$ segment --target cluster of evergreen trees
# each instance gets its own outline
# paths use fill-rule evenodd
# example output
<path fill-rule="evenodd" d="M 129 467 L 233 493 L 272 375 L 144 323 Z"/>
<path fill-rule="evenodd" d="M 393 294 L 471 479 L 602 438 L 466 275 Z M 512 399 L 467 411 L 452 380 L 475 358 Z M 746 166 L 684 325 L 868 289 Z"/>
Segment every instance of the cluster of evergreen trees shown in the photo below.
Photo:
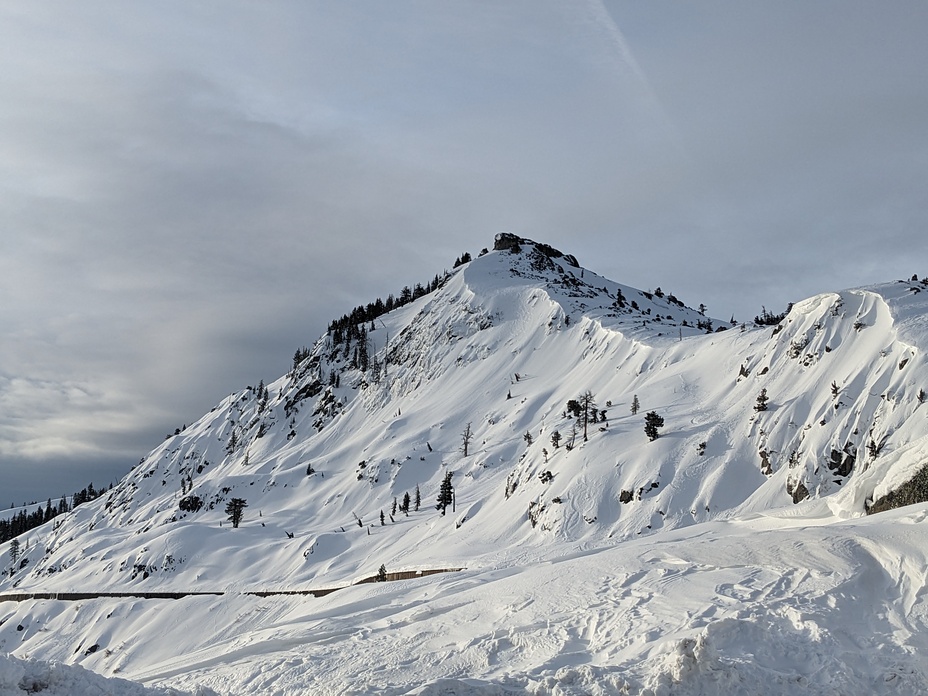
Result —
<path fill-rule="evenodd" d="M 63 496 L 55 506 L 49 498 L 44 509 L 39 507 L 31 513 L 21 510 L 14 516 L 7 520 L 0 520 L 0 543 L 7 541 L 47 522 L 59 515 L 64 514 L 81 504 L 93 500 L 106 492 L 106 489 L 96 490 L 92 483 L 80 491 L 73 494 L 70 498 L 70 503 L 67 496 Z"/>
<path fill-rule="evenodd" d="M 755 316 L 754 321 L 755 325 L 760 326 L 774 326 L 779 324 L 787 315 L 792 310 L 793 303 L 788 303 L 786 310 L 782 313 L 777 314 L 769 312 L 766 308 L 762 306 L 762 311 L 760 315 Z"/>
<path fill-rule="evenodd" d="M 386 300 L 379 298 L 365 306 L 358 305 L 350 313 L 330 322 L 328 329 L 335 346 L 361 338 L 361 329 L 381 316 L 409 303 L 440 288 L 450 278 L 450 273 L 446 272 L 442 276 L 436 274 L 433 279 L 425 284 L 418 283 L 412 288 L 405 286 L 396 298 L 392 293 L 388 295 Z"/>
<path fill-rule="evenodd" d="M 452 275 L 447 270 L 442 274 L 436 274 L 431 281 L 424 284 L 418 282 L 411 288 L 405 285 L 397 297 L 390 293 L 385 300 L 379 298 L 364 305 L 359 305 L 350 312 L 330 322 L 328 331 L 333 347 L 344 346 L 346 356 L 351 355 L 350 347 L 353 342 L 356 346 L 352 361 L 352 367 L 366 372 L 369 367 L 377 367 L 367 353 L 367 332 L 375 330 L 375 320 L 384 315 L 413 301 L 433 292 L 443 286 Z M 293 359 L 293 371 L 297 370 L 300 364 L 310 356 L 310 350 L 304 346 L 296 350 Z M 456 268 L 473 259 L 468 251 L 455 260 L 454 267 Z"/>

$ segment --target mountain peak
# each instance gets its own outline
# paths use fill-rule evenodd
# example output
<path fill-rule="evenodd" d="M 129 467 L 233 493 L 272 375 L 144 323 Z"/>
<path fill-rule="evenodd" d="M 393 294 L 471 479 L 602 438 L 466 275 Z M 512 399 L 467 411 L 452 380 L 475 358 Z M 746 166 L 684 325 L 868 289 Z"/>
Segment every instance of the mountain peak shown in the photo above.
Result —
<path fill-rule="evenodd" d="M 522 253 L 522 246 L 528 246 L 534 248 L 538 252 L 549 258 L 563 258 L 569 265 L 579 268 L 580 266 L 575 256 L 563 253 L 547 244 L 539 243 L 527 238 L 520 237 L 514 234 L 506 232 L 496 234 L 493 251 L 509 251 L 512 253 Z"/>
<path fill-rule="evenodd" d="M 668 292 L 638 290 L 599 276 L 550 246 L 504 232 L 489 251 L 382 312 L 358 312 L 337 321 L 309 348 L 298 351 L 291 371 L 265 386 L 246 387 L 158 446 L 111 491 L 36 529 L 21 547 L 0 546 L 0 588 L 28 598 L 53 593 L 109 592 L 161 596 L 224 592 L 223 598 L 195 597 L 158 610 L 156 623 L 128 622 L 125 634 L 114 632 L 110 597 L 88 602 L 78 621 L 73 611 L 36 604 L 0 616 L 0 646 L 16 644 L 23 654 L 47 649 L 49 635 L 59 636 L 59 658 L 74 655 L 96 668 L 173 675 L 175 658 L 212 668 L 216 648 L 235 656 L 248 645 L 287 643 L 280 631 L 296 620 L 245 593 L 307 592 L 351 585 L 383 569 L 407 577 L 422 571 L 464 568 L 470 574 L 395 610 L 396 585 L 358 604 L 362 589 L 351 588 L 339 613 L 320 602 L 320 622 L 303 623 L 313 640 L 329 644 L 328 621 L 366 617 L 363 629 L 389 635 L 389 655 L 396 649 L 392 633 L 444 601 L 442 592 L 494 594 L 495 614 L 504 624 L 530 604 L 512 605 L 498 587 L 487 593 L 481 583 L 516 576 L 509 569 L 555 559 L 573 564 L 607 553 L 589 576 L 587 611 L 606 583 L 633 613 L 640 609 L 634 588 L 652 571 L 656 592 L 664 592 L 682 564 L 712 577 L 686 587 L 706 587 L 715 602 L 724 564 L 743 545 L 736 539 L 689 562 L 690 547 L 759 525 L 770 533 L 789 523 L 799 535 L 844 518 L 925 500 L 928 447 L 925 424 L 927 286 L 916 280 L 822 295 L 798 302 L 772 327 L 729 326 L 685 305 Z M 773 566 L 770 583 L 783 588 L 781 566 L 803 547 L 788 538 L 771 564 L 768 535 L 761 546 L 744 545 L 760 569 L 746 573 L 742 587 L 750 587 Z M 230 622 L 218 645 L 184 628 L 188 611 L 200 617 L 215 611 Z M 172 642 L 152 672 L 150 650 L 135 649 L 139 625 L 160 638 L 169 623 Z M 554 573 L 570 595 L 577 583 L 566 564 Z M 242 624 L 267 620 L 261 631 L 237 642 Z M 305 611 L 304 598 L 287 597 L 273 603 Z M 843 564 L 852 545 L 842 540 L 833 548 Z M 800 580 L 822 560 L 799 561 Z M 890 587 L 921 587 L 917 574 Z M 616 567 L 626 569 L 625 585 L 611 582 Z M 496 647 L 501 632 L 493 630 L 485 643 Z M 886 555 L 888 570 L 905 566 Z M 232 507 L 245 514 L 229 525 Z"/>

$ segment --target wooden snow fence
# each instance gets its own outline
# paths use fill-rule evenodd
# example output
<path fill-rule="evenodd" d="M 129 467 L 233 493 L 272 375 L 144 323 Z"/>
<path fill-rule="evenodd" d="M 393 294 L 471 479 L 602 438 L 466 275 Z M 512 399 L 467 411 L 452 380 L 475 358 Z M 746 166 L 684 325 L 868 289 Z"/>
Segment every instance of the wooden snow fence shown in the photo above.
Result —
<path fill-rule="evenodd" d="M 0 594 L 0 602 L 20 602 L 34 600 L 80 601 L 103 598 L 129 599 L 166 599 L 175 600 L 188 597 L 236 595 L 241 594 L 260 597 L 283 596 L 308 596 L 321 597 L 344 588 L 369 583 L 378 582 L 377 575 L 360 579 L 349 585 L 341 587 L 299 590 L 279 590 L 232 592 L 215 591 L 159 592 L 130 591 L 124 592 L 60 592 L 56 593 L 40 592 L 4 593 Z M 448 569 L 431 569 L 411 571 L 399 571 L 386 574 L 386 582 L 419 578 L 440 573 L 458 572 L 464 568 L 452 568 Z"/>

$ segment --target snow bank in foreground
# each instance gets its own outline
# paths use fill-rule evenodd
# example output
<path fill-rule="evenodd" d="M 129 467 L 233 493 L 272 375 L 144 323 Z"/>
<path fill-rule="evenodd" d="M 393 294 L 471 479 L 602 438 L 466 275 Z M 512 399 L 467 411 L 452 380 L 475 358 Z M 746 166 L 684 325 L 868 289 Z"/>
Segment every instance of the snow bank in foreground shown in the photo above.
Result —
<path fill-rule="evenodd" d="M 442 679 L 412 692 L 416 696 L 727 696 L 734 694 L 752 694 L 756 696 L 788 696 L 799 693 L 811 696 L 833 696 L 837 694 L 908 694 L 925 693 L 928 685 L 911 663 L 891 650 L 876 657 L 843 648 L 826 632 L 821 633 L 773 624 L 762 626 L 754 621 L 725 619 L 709 625 L 693 637 L 671 642 L 644 664 L 613 668 L 588 665 L 564 668 L 549 676 L 508 678 L 497 683 L 474 680 Z"/>
<path fill-rule="evenodd" d="M 0 696 L 20 696 L 24 694 L 40 693 L 44 696 L 185 696 L 190 693 L 168 688 L 147 688 L 137 683 L 117 678 L 105 678 L 79 666 L 33 660 L 21 660 L 15 657 L 0 655 Z M 195 696 L 217 696 L 212 690 L 201 688 L 195 692 Z"/>

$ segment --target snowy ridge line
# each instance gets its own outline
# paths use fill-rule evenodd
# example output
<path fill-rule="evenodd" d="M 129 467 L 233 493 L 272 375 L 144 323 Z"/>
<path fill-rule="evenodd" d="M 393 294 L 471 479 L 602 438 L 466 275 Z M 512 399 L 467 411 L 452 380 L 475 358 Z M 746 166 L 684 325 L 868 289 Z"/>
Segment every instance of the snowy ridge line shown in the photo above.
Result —
<path fill-rule="evenodd" d="M 217 591 L 155 592 L 60 592 L 5 593 L 0 594 L 0 602 L 18 602 L 38 600 L 79 601 L 102 598 L 168 599 L 175 600 L 188 597 L 242 595 L 261 597 L 280 596 L 308 596 L 321 597 L 345 588 L 364 584 L 384 581 L 388 582 L 418 578 L 441 573 L 460 572 L 465 568 L 459 567 L 410 571 L 387 572 L 385 580 L 379 580 L 376 575 L 363 578 L 345 586 L 339 587 L 299 590 L 272 590 L 233 592 Z"/>

